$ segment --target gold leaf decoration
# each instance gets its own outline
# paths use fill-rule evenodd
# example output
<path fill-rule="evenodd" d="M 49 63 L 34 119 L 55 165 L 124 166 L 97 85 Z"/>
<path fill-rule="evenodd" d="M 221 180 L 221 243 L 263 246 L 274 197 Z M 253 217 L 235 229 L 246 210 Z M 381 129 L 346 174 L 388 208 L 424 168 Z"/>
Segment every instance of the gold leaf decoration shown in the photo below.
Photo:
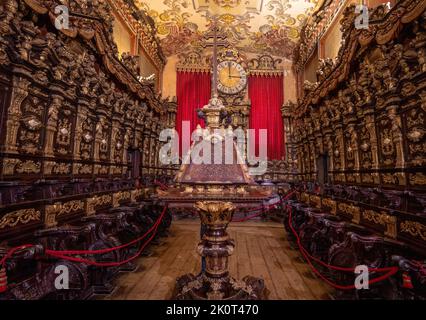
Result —
<path fill-rule="evenodd" d="M 41 217 L 40 211 L 39 211 L 35 209 L 23 209 L 17 211 L 11 212 L 3 216 L 0 220 L 0 229 L 3 229 L 9 227 L 14 227 L 18 225 L 19 224 L 26 224 L 32 221 L 39 221 Z"/>

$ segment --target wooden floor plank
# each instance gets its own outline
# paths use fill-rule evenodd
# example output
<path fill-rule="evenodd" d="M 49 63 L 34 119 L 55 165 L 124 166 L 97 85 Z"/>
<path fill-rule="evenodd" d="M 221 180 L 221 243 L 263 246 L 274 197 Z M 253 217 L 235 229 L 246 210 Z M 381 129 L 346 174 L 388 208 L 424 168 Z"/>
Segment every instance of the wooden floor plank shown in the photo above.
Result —
<path fill-rule="evenodd" d="M 269 292 L 269 298 L 273 300 L 278 299 L 277 291 L 273 282 L 270 274 L 268 268 L 258 241 L 259 237 L 254 237 L 250 235 L 243 235 L 248 238 L 246 240 L 250 253 L 250 258 L 252 266 L 252 274 L 253 276 L 262 278 L 265 282 L 266 287 Z M 267 248 L 262 248 L 263 250 L 267 250 Z"/>
<path fill-rule="evenodd" d="M 185 240 L 183 236 L 179 236 L 174 243 L 164 254 L 160 256 L 156 256 L 155 262 L 150 266 L 152 267 L 146 269 L 146 271 L 134 284 L 128 292 L 126 298 L 129 299 L 145 299 L 150 298 L 149 294 L 154 285 L 160 280 L 160 269 L 162 265 L 166 269 L 170 267 L 170 263 L 179 253 L 180 246 L 183 245 Z"/>
<path fill-rule="evenodd" d="M 269 237 L 265 238 L 260 239 L 261 246 L 270 248 L 268 251 L 263 251 L 263 256 L 270 272 L 276 289 L 277 295 L 277 299 L 284 300 L 293 300 L 297 299 L 297 296 L 292 289 L 290 283 L 285 275 L 285 271 L 286 265 L 281 262 L 275 253 L 274 249 L 269 240 Z"/>
<path fill-rule="evenodd" d="M 236 245 L 234 253 L 230 258 L 229 263 L 230 274 L 235 278 L 240 279 L 248 275 L 262 277 L 265 281 L 266 287 L 270 291 L 269 299 L 327 299 L 330 289 L 318 279 L 312 276 L 308 267 L 303 261 L 299 252 L 291 248 L 285 237 L 285 232 L 282 224 L 270 222 L 245 222 L 243 223 L 232 223 L 228 229 L 229 234 L 235 241 Z M 168 238 L 164 239 L 162 245 L 152 247 L 152 255 L 138 259 L 139 268 L 136 272 L 124 274 L 117 280 L 118 290 L 104 299 L 170 299 L 176 282 L 176 278 L 187 273 L 199 274 L 201 267 L 201 259 L 196 251 L 196 247 L 199 241 L 199 220 L 174 221 Z"/>
<path fill-rule="evenodd" d="M 245 238 L 243 233 L 239 232 L 236 232 L 235 235 L 235 239 L 234 239 L 238 245 L 236 252 L 237 260 L 238 271 L 237 275 L 238 275 L 240 279 L 248 275 L 252 275 L 252 266 L 251 264 L 249 252 L 247 246 L 246 238 Z"/>
<path fill-rule="evenodd" d="M 191 235 L 184 234 L 186 235 L 183 238 L 183 244 L 174 260 L 170 264 L 165 271 L 161 273 L 161 277 L 159 282 L 153 286 L 150 293 L 148 296 L 152 299 L 166 299 L 166 298 L 174 288 L 174 282 L 177 277 L 180 276 L 183 268 L 187 268 L 188 264 L 188 261 L 193 261 L 193 256 L 192 244 L 189 240 Z"/>

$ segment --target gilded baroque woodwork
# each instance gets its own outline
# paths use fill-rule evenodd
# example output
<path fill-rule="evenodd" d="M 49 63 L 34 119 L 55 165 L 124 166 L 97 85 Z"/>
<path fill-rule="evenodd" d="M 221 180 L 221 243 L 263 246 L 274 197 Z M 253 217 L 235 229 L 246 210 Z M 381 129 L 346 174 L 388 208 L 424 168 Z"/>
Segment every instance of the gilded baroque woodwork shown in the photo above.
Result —
<path fill-rule="evenodd" d="M 323 198 L 322 201 L 322 206 L 326 208 L 327 209 L 329 209 L 332 214 L 336 215 L 337 213 L 337 202 L 331 199 L 327 198 Z"/>
<path fill-rule="evenodd" d="M 424 40 L 426 32 L 424 13 L 425 3 L 418 0 L 399 1 L 390 11 L 385 5 L 371 10 L 370 15 L 375 17 L 369 29 L 356 29 L 354 22 L 357 17 L 354 6 L 349 6 L 345 9 L 342 22 L 343 41 L 336 60 L 321 60 L 317 72 L 317 83 L 313 86 L 306 87 L 305 93 L 301 92 L 298 103 L 293 109 L 291 123 L 295 128 L 292 136 L 298 156 L 300 179 L 307 181 L 315 180 L 317 169 L 317 158 L 321 155 L 328 154 L 328 174 L 331 182 L 349 184 L 378 185 L 382 184 L 395 187 L 415 187 L 419 188 L 423 185 L 421 168 L 424 163 L 425 155 L 424 118 L 425 114 L 423 86 L 425 82 L 424 59 Z M 306 47 L 304 53 L 297 52 L 301 60 L 297 60 L 295 70 L 299 76 L 302 69 L 303 54 L 309 51 Z M 310 38 L 309 22 L 306 29 L 302 30 L 301 48 L 305 45 L 303 41 Z"/>
<path fill-rule="evenodd" d="M 45 227 L 48 228 L 54 227 L 58 225 L 57 219 L 64 216 L 84 211 L 85 207 L 85 202 L 81 200 L 74 200 L 63 203 L 58 202 L 52 205 L 47 205 L 45 208 L 45 219 L 44 217 Z"/>
<path fill-rule="evenodd" d="M 316 208 L 321 208 L 321 198 L 319 196 L 311 195 L 310 196 L 310 204 L 314 206 Z"/>
<path fill-rule="evenodd" d="M 390 237 L 392 238 L 396 238 L 397 236 L 397 218 L 388 214 L 384 212 L 379 212 L 381 213 L 376 212 L 373 210 L 365 210 L 362 215 L 363 218 L 372 223 L 381 225 L 385 227 L 386 227 L 385 235 Z"/>
<path fill-rule="evenodd" d="M 152 2 L 137 0 L 136 4 L 144 14 L 152 18 L 162 47 L 166 56 L 170 56 L 190 51 L 193 47 L 202 48 L 202 37 L 211 30 L 215 16 L 217 16 L 220 31 L 225 34 L 231 46 L 245 52 L 257 54 L 267 53 L 276 56 L 283 56 L 289 59 L 299 37 L 302 24 L 315 6 L 315 1 L 306 1 L 294 7 L 289 0 L 265 0 L 261 1 L 253 0 L 240 1 L 236 0 L 217 0 L 213 1 L 197 0 L 192 1 L 186 0 L 160 0 Z"/>
<path fill-rule="evenodd" d="M 36 174 L 41 172 L 41 163 L 30 160 L 26 161 L 22 161 L 18 160 L 12 174 Z"/>
<path fill-rule="evenodd" d="M 21 224 L 27 224 L 33 221 L 40 221 L 41 217 L 41 214 L 39 210 L 33 209 L 21 209 L 23 210 L 19 210 L 8 213 L 0 218 L 0 229 L 11 228 Z"/>
<path fill-rule="evenodd" d="M 207 56 L 204 56 L 202 52 L 197 51 L 193 51 L 188 53 L 179 55 L 180 60 L 176 67 L 177 71 L 188 72 L 206 72 L 211 73 L 211 62 L 210 64 L 211 57 Z"/>
<path fill-rule="evenodd" d="M 131 198 L 131 192 L 129 191 L 121 191 L 112 195 L 112 206 L 114 207 L 118 207 L 120 206 L 120 202 L 124 200 L 130 200 Z"/>
<path fill-rule="evenodd" d="M 18 148 L 17 145 L 18 130 L 20 125 L 19 122 L 22 116 L 21 105 L 24 100 L 28 95 L 28 87 L 30 83 L 27 79 L 19 77 L 15 77 L 13 81 L 14 85 L 12 91 L 11 104 L 8 111 L 8 115 L 6 129 L 6 135 L 5 152 L 12 153 L 17 153 Z"/>
<path fill-rule="evenodd" d="M 411 221 L 405 221 L 400 223 L 401 232 L 410 234 L 411 236 L 422 239 L 424 241 L 426 241 L 426 226 L 423 224 L 419 222 Z"/>
<path fill-rule="evenodd" d="M 282 63 L 282 59 L 276 59 L 269 55 L 262 55 L 257 58 L 251 60 L 247 63 L 249 71 L 249 74 L 254 75 L 265 76 L 269 76 L 284 75 L 284 69 L 279 65 Z"/>
<path fill-rule="evenodd" d="M 55 7 L 64 3 L 58 0 L 7 0 L 0 3 L 0 80 L 5 87 L 6 96 L 3 105 L 4 122 L 1 131 L 1 176 L 10 187 L 0 189 L 2 205 L 26 203 L 30 207 L 33 202 L 48 201 L 43 207 L 43 222 L 47 228 L 62 223 L 60 217 L 72 217 L 85 214 L 93 214 L 110 206 L 143 199 L 146 194 L 142 185 L 166 173 L 156 157 L 161 146 L 157 138 L 163 126 L 174 127 L 176 108 L 176 101 L 162 99 L 150 83 L 138 79 L 137 69 L 134 65 L 135 57 L 126 55 L 120 59 L 112 36 L 113 14 L 107 0 L 85 4 L 75 0 L 67 2 L 72 17 L 69 30 L 55 29 Z M 131 17 L 128 5 L 123 3 L 119 11 L 134 22 L 143 48 L 160 70 L 165 62 L 152 29 Z M 155 166 L 147 174 L 142 177 L 143 167 Z M 14 229 L 15 235 L 19 233 L 19 222 Z M 145 153 L 150 157 L 136 157 Z M 149 145 L 144 145 L 142 141 L 150 141 Z M 168 176 L 173 175 L 173 171 L 169 171 Z"/>
<path fill-rule="evenodd" d="M 309 194 L 303 192 L 303 193 L 300 194 L 300 201 L 307 203 L 309 202 Z"/>
<path fill-rule="evenodd" d="M 86 199 L 85 202 L 85 210 L 87 215 L 91 215 L 95 214 L 99 206 L 103 206 L 107 205 L 112 204 L 112 197 L 114 196 L 108 195 L 104 195 L 100 196 L 95 196 L 91 198 Z"/>
<path fill-rule="evenodd" d="M 317 39 L 320 39 L 327 30 L 331 23 L 333 22 L 336 12 L 340 10 L 345 1 L 339 1 L 321 0 L 316 2 L 316 6 L 305 22 L 300 32 L 300 38 L 294 49 L 293 54 L 294 66 L 295 70 L 300 71 L 318 45 Z"/>
<path fill-rule="evenodd" d="M 418 173 L 414 174 L 410 174 L 409 176 L 409 179 L 410 185 L 415 186 L 425 186 L 426 184 L 426 175 L 423 173 Z"/>
<path fill-rule="evenodd" d="M 134 203 L 138 201 L 138 199 L 142 198 L 145 194 L 145 190 L 143 189 L 138 189 L 136 190 L 132 190 L 130 196 L 131 202 Z"/>
<path fill-rule="evenodd" d="M 44 222 L 44 226 L 47 228 L 51 228 L 56 227 L 58 223 L 57 222 L 56 217 L 60 209 L 61 204 L 59 203 L 55 203 L 57 204 L 49 205 L 45 206 Z"/>
<path fill-rule="evenodd" d="M 344 213 L 352 217 L 352 222 L 357 223 L 359 223 L 361 218 L 361 209 L 358 207 L 352 204 L 348 204 L 342 202 L 338 204 L 338 209 Z"/>
<path fill-rule="evenodd" d="M 58 129 L 58 116 L 59 110 L 63 102 L 63 98 L 60 96 L 52 96 L 52 101 L 48 109 L 48 118 L 46 126 L 46 140 L 45 144 L 44 151 L 45 156 L 50 157 L 54 157 L 54 136 Z M 67 128 L 62 129 L 67 131 Z M 58 137 L 59 139 L 59 134 Z"/>
<path fill-rule="evenodd" d="M 61 208 L 58 213 L 57 216 L 66 215 L 70 214 L 74 212 L 81 211 L 84 209 L 84 202 L 80 200 L 74 200 L 72 201 L 66 202 L 61 205 Z"/>

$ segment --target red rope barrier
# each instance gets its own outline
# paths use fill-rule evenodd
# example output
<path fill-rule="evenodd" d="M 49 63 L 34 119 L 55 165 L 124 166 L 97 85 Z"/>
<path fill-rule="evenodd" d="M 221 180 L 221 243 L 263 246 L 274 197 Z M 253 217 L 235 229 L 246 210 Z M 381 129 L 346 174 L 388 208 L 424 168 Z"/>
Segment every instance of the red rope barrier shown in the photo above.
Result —
<path fill-rule="evenodd" d="M 262 215 L 263 214 L 265 213 L 263 212 L 261 212 L 247 217 L 245 217 L 239 220 L 232 220 L 232 222 L 238 222 L 236 223 L 243 222 L 250 220 L 254 218 Z M 252 210 L 251 212 L 253 212 Z"/>
<path fill-rule="evenodd" d="M 154 224 L 145 234 L 138 238 L 133 240 L 129 243 L 114 247 L 105 249 L 93 250 L 65 250 L 61 251 L 51 250 L 45 250 L 46 254 L 52 255 L 52 254 L 75 255 L 87 255 L 91 254 L 92 255 L 103 254 L 111 252 L 125 248 L 137 243 L 143 240 L 147 235 L 151 233 L 153 229 L 157 227 L 161 222 L 164 216 L 167 209 L 167 206 L 165 206 L 162 213 Z"/>
<path fill-rule="evenodd" d="M 157 220 L 145 234 L 138 238 L 126 244 L 110 248 L 98 250 L 65 250 L 61 251 L 49 250 L 45 250 L 45 254 L 61 259 L 101 267 L 113 267 L 120 266 L 136 259 L 143 251 L 156 235 L 158 228 L 167 210 L 167 206 L 165 206 L 161 214 Z M 351 290 L 356 289 L 355 285 L 342 286 L 333 282 L 319 272 L 312 263 L 311 260 L 316 262 L 327 268 L 338 271 L 347 272 L 354 272 L 356 268 L 348 268 L 330 265 L 311 255 L 303 246 L 300 238 L 292 223 L 292 208 L 287 206 L 287 210 L 289 210 L 289 224 L 292 231 L 297 240 L 297 243 L 301 252 L 311 269 L 324 281 L 328 284 L 338 289 L 345 290 Z M 141 241 L 146 238 L 150 234 L 152 235 L 144 243 L 135 255 L 119 262 L 98 262 L 91 260 L 78 257 L 71 257 L 67 255 L 95 255 L 108 253 L 128 247 Z M 11 249 L 0 261 L 0 293 L 6 291 L 7 287 L 7 279 L 5 271 L 5 262 L 9 259 L 17 252 L 35 246 L 31 244 L 26 244 Z M 383 268 L 369 268 L 369 271 L 376 272 L 388 272 L 385 274 L 369 281 L 369 284 L 377 283 L 387 279 L 397 273 L 399 269 L 398 267 L 387 267 Z M 249 220 L 264 213 L 274 207 L 289 199 L 296 191 L 292 191 L 278 202 L 265 207 L 260 207 L 251 211 L 254 212 L 258 210 L 262 210 L 262 212 L 232 222 L 241 222 Z"/>
<path fill-rule="evenodd" d="M 66 255 L 60 254 L 55 254 L 51 253 L 50 255 L 56 258 L 79 263 L 83 263 L 89 265 L 100 267 L 115 267 L 123 265 L 132 261 L 137 258 L 138 258 L 145 248 L 152 240 L 155 236 L 157 231 L 158 225 L 157 225 L 153 233 L 149 239 L 144 243 L 136 254 L 129 258 L 125 260 L 118 262 L 97 262 L 92 260 L 75 257 L 71 257 Z"/>
<path fill-rule="evenodd" d="M 154 183 L 155 184 L 159 186 L 162 190 L 167 190 L 169 187 L 166 185 L 157 180 L 155 180 Z"/>
<path fill-rule="evenodd" d="M 7 253 L 0 261 L 0 267 L 5 267 L 5 265 L 6 261 L 10 258 L 17 252 L 35 246 L 32 244 L 26 244 L 13 248 L 7 252 Z"/>
<path fill-rule="evenodd" d="M 150 229 L 142 236 L 126 244 L 106 249 L 98 250 L 71 250 L 65 251 L 45 250 L 45 254 L 56 258 L 95 266 L 102 267 L 111 267 L 123 265 L 139 257 L 145 248 L 152 240 L 156 234 L 159 226 L 167 210 L 167 206 L 165 206 L 160 216 Z M 69 256 L 66 254 L 77 255 L 92 255 L 103 254 L 122 249 L 132 245 L 141 241 L 148 236 L 151 232 L 152 234 L 149 238 L 141 247 L 135 255 L 123 261 L 117 262 L 97 262 L 92 260 Z M 35 246 L 32 244 L 26 244 L 24 245 L 18 246 L 9 250 L 6 254 L 0 261 L 0 293 L 7 291 L 7 278 L 5 265 L 8 259 L 9 259 L 17 252 Z"/>
<path fill-rule="evenodd" d="M 6 291 L 7 289 L 7 276 L 5 268 L 4 269 L 1 265 L 0 268 L 0 293 L 2 293 Z"/>
<path fill-rule="evenodd" d="M 347 268 L 336 266 L 330 265 L 311 255 L 309 253 L 303 246 L 299 235 L 295 229 L 292 223 L 292 211 L 291 207 L 288 207 L 289 217 L 289 225 L 293 233 L 296 238 L 299 248 L 306 261 L 311 268 L 314 273 L 318 275 L 321 279 L 331 286 L 338 289 L 343 290 L 352 290 L 356 289 L 355 285 L 349 285 L 345 286 L 337 284 L 333 282 L 324 276 L 320 271 L 316 269 L 314 265 L 312 264 L 311 259 L 330 269 L 339 271 L 348 272 L 354 272 L 356 268 Z M 368 281 L 369 284 L 374 284 L 382 281 L 394 275 L 398 272 L 399 268 L 395 266 L 394 267 L 376 268 L 368 268 L 369 272 L 383 272 L 387 271 L 387 273 L 381 276 Z"/>
<path fill-rule="evenodd" d="M 162 220 L 166 211 L 167 211 L 167 206 L 165 206 L 160 216 L 156 222 L 143 236 L 128 243 L 124 245 L 106 249 L 98 250 L 92 250 L 70 251 L 58 251 L 46 250 L 46 254 L 62 259 L 75 262 L 84 263 L 84 264 L 102 267 L 111 267 L 120 266 L 129 262 L 139 257 L 145 248 L 152 240 L 155 236 L 157 232 L 158 227 Z M 97 262 L 92 260 L 73 257 L 70 257 L 66 254 L 82 254 L 86 255 L 91 254 L 102 254 L 122 249 L 130 245 L 140 241 L 148 235 L 148 234 L 154 231 L 150 238 L 144 243 L 136 254 L 129 258 L 123 261 L 119 262 Z"/>
<path fill-rule="evenodd" d="M 7 260 L 13 256 L 16 252 L 32 247 L 34 247 L 34 245 L 30 244 L 26 244 L 10 249 L 6 254 L 0 261 L 0 293 L 6 292 L 7 288 L 7 283 L 6 264 Z"/>
<path fill-rule="evenodd" d="M 234 220 L 231 222 L 244 222 L 252 219 L 256 217 L 260 216 L 265 213 L 271 210 L 271 208 L 273 208 L 287 200 L 296 192 L 294 191 L 292 191 L 279 201 L 273 204 L 266 206 L 259 207 L 247 212 L 248 214 L 251 213 L 255 212 L 259 210 L 262 210 L 262 212 L 258 213 L 248 217 L 245 217 L 239 220 Z"/>

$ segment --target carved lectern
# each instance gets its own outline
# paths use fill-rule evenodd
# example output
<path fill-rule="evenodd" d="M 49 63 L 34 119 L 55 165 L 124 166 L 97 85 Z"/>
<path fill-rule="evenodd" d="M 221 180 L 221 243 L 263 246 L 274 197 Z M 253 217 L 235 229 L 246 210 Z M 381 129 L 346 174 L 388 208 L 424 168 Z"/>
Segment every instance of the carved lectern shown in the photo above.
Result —
<path fill-rule="evenodd" d="M 235 210 L 241 207 L 258 206 L 270 197 L 270 191 L 258 186 L 250 176 L 233 136 L 232 127 L 224 128 L 222 116 L 226 111 L 222 101 L 218 98 L 217 83 L 217 51 L 218 43 L 217 24 L 216 19 L 213 28 L 213 62 L 212 97 L 209 102 L 201 111 L 206 123 L 206 129 L 196 128 L 202 137 L 201 141 L 195 142 L 186 156 L 180 169 L 175 179 L 176 185 L 166 191 L 158 190 L 158 198 L 172 207 L 191 207 L 197 210 L 202 223 L 206 226 L 207 230 L 198 246 L 198 253 L 206 259 L 206 270 L 197 276 L 190 274 L 178 277 L 174 298 L 179 299 L 263 299 L 266 291 L 263 280 L 248 276 L 240 282 L 230 277 L 228 270 L 228 258 L 234 250 L 234 244 L 225 231 L 231 221 Z M 202 163 L 191 162 L 193 151 L 202 149 Z M 212 150 L 209 161 L 204 161 L 210 156 L 204 154 L 205 146 Z M 231 145 L 231 155 L 229 155 L 229 145 Z"/>
<path fill-rule="evenodd" d="M 229 275 L 228 268 L 228 257 L 233 253 L 234 244 L 226 232 L 226 228 L 231 221 L 235 210 L 244 206 L 258 206 L 270 198 L 270 191 L 256 184 L 249 174 L 248 169 L 242 160 L 241 155 L 233 138 L 230 140 L 232 144 L 232 164 L 225 160 L 226 146 L 226 139 L 232 135 L 232 128 L 225 129 L 221 124 L 221 112 L 225 107 L 215 95 L 202 110 L 205 116 L 207 127 L 204 129 L 198 128 L 201 132 L 203 137 L 202 141 L 194 143 L 175 179 L 176 185 L 166 191 L 158 190 L 158 198 L 172 207 L 191 207 L 197 209 L 202 224 L 206 226 L 206 232 L 198 246 L 198 253 L 206 259 L 206 270 L 197 276 L 190 274 L 178 277 L 174 298 L 179 299 L 261 299 L 265 297 L 265 287 L 264 280 L 248 276 L 241 281 L 236 280 Z M 214 158 L 212 151 L 211 162 L 198 164 L 190 163 L 190 154 L 197 147 L 198 143 L 207 143 L 214 150 L 218 148 L 222 150 L 223 161 L 219 163 Z"/>

